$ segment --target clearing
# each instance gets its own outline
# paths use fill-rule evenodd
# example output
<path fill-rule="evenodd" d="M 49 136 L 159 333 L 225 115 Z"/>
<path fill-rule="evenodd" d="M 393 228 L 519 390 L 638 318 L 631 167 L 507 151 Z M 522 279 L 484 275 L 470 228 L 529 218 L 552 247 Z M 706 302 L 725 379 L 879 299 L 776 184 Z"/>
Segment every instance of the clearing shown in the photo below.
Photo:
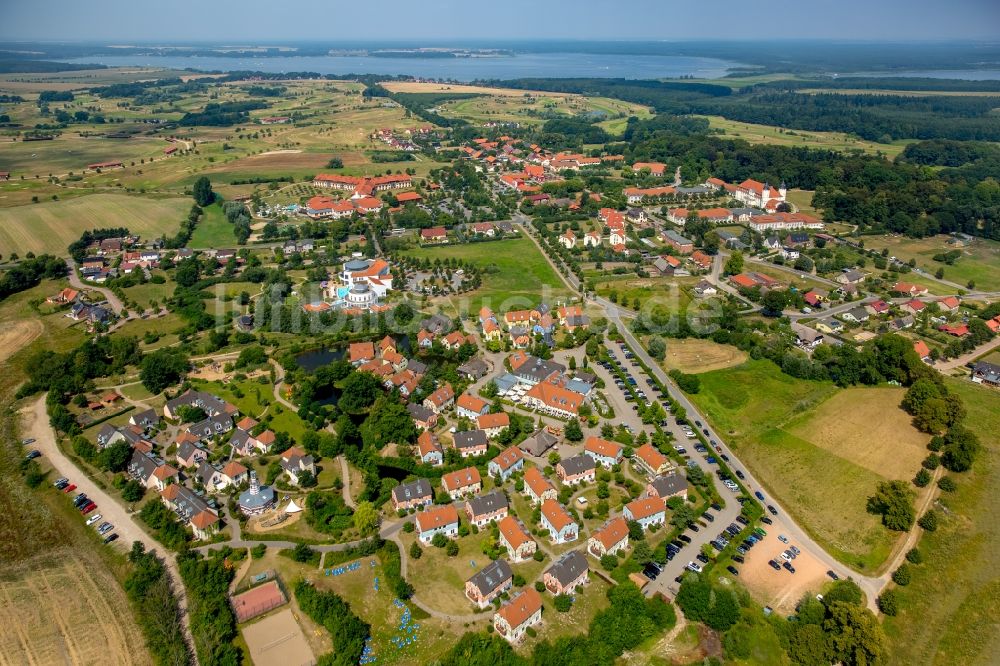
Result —
<path fill-rule="evenodd" d="M 1000 494 L 1000 465 L 997 461 L 1000 448 L 1000 392 L 973 384 L 965 379 L 946 379 L 947 387 L 962 398 L 968 413 L 965 424 L 978 432 L 983 449 L 971 471 L 961 474 L 948 474 L 957 482 L 958 491 L 942 494 L 938 501 L 939 528 L 935 532 L 923 534 L 918 546 L 924 557 L 924 564 L 910 567 L 913 579 L 909 586 L 896 588 L 901 608 L 897 617 L 885 618 L 884 623 L 894 661 L 903 664 L 994 664 L 1000 647 L 1000 634 L 995 630 L 1000 623 L 1000 581 L 996 574 L 996 554 L 1000 548 L 1000 508 L 995 500 Z"/>
<path fill-rule="evenodd" d="M 98 228 L 123 227 L 145 239 L 175 234 L 193 204 L 190 198 L 151 199 L 120 194 L 96 194 L 62 201 L 55 201 L 0 209 L 0 254 L 7 256 L 13 252 L 25 253 L 65 255 L 68 245 L 79 238 L 85 230 Z"/>
<path fill-rule="evenodd" d="M 694 338 L 686 339 L 668 339 L 666 355 L 662 366 L 667 370 L 676 369 L 686 373 L 698 373 L 724 369 L 740 365 L 747 360 L 747 354 L 733 346 L 716 343 L 710 340 L 702 340 Z"/>
<path fill-rule="evenodd" d="M 827 568 L 807 549 L 792 541 L 785 545 L 776 537 L 785 531 L 780 517 L 774 519 L 774 524 L 766 526 L 767 536 L 745 555 L 745 564 L 734 564 L 740 572 L 739 579 L 762 605 L 769 606 L 783 615 L 794 614 L 796 606 L 805 593 L 817 594 L 829 580 L 825 573 Z M 767 563 L 772 558 L 782 562 L 780 554 L 792 545 L 798 546 L 802 551 L 791 563 L 797 572 L 793 574 L 784 569 L 776 571 Z"/>
<path fill-rule="evenodd" d="M 402 253 L 419 258 L 437 259 L 452 258 L 466 261 L 483 269 L 482 287 L 472 292 L 444 298 L 451 310 L 477 313 L 481 306 L 486 305 L 499 312 L 536 305 L 542 302 L 555 303 L 558 299 L 566 300 L 570 294 L 564 283 L 535 245 L 531 239 L 522 236 L 516 238 L 483 242 L 407 248 Z"/>
<path fill-rule="evenodd" d="M 909 141 L 897 141 L 891 144 L 879 143 L 856 138 L 846 133 L 787 129 L 782 127 L 733 121 L 719 116 L 703 116 L 709 121 L 711 129 L 720 130 L 722 135 L 745 140 L 752 144 L 800 146 L 818 149 L 826 149 L 844 152 L 853 151 L 861 151 L 871 154 L 883 154 L 891 159 L 902 152 Z"/>
<path fill-rule="evenodd" d="M 739 367 L 701 374 L 701 392 L 691 396 L 719 430 L 725 434 L 742 459 L 804 527 L 832 556 L 864 573 L 875 573 L 890 554 L 896 535 L 882 527 L 878 518 L 865 512 L 866 500 L 880 481 L 914 475 L 924 454 L 916 443 L 927 439 L 915 432 L 898 407 L 898 392 L 886 388 L 859 388 L 839 391 L 832 383 L 801 380 L 785 375 L 770 361 L 751 361 Z M 877 414 L 866 419 L 854 415 L 862 413 Z M 881 405 L 869 412 L 869 402 Z M 878 425 L 884 419 L 893 425 Z"/>
<path fill-rule="evenodd" d="M 0 362 L 5 361 L 12 355 L 39 336 L 45 329 L 40 320 L 35 319 L 17 321 L 12 323 L 8 322 L 0 334 Z"/>
<path fill-rule="evenodd" d="M 905 261 L 916 259 L 917 267 L 933 275 L 940 268 L 944 270 L 944 279 L 964 285 L 970 281 L 974 281 L 976 289 L 985 291 L 1000 290 L 1000 242 L 980 238 L 976 238 L 972 243 L 964 247 L 949 245 L 950 237 L 944 234 L 921 239 L 915 239 L 898 236 L 874 236 L 865 238 L 865 246 L 870 249 L 879 249 L 888 248 L 890 255 Z M 935 254 L 961 251 L 961 255 L 952 265 L 932 260 Z M 900 278 L 911 282 L 912 274 L 908 274 Z M 941 288 L 938 282 L 926 281 Z"/>

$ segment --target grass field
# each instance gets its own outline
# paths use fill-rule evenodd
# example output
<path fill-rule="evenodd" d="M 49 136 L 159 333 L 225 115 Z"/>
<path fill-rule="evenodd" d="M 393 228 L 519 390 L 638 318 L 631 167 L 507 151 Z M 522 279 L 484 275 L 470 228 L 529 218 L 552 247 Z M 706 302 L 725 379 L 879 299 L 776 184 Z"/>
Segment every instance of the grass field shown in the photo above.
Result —
<path fill-rule="evenodd" d="M 645 312 L 649 311 L 654 307 L 663 307 L 675 313 L 684 311 L 691 302 L 692 297 L 688 289 L 697 282 L 698 278 L 639 278 L 633 275 L 623 277 L 611 276 L 603 281 L 597 277 L 590 279 L 595 285 L 595 292 L 606 299 L 614 291 L 618 303 L 634 309 L 638 299 L 640 309 Z"/>
<path fill-rule="evenodd" d="M 871 154 L 880 153 L 892 158 L 901 153 L 907 142 L 899 141 L 889 144 L 880 143 L 859 139 L 844 133 L 786 129 L 781 127 L 733 121 L 719 116 L 703 116 L 709 120 L 711 130 L 720 130 L 724 135 L 745 140 L 753 144 L 797 146 L 846 152 L 859 150 Z"/>
<path fill-rule="evenodd" d="M 686 339 L 671 339 L 667 341 L 667 350 L 663 365 L 666 370 L 677 369 L 686 373 L 701 373 L 738 366 L 747 360 L 747 355 L 736 347 L 716 343 L 710 340 L 703 340 L 692 338 Z"/>
<path fill-rule="evenodd" d="M 832 384 L 798 380 L 783 374 L 769 361 L 751 361 L 740 367 L 701 374 L 702 392 L 691 397 L 735 447 L 742 458 L 811 535 L 835 557 L 867 574 L 876 571 L 889 554 L 895 537 L 881 526 L 877 517 L 867 514 L 864 504 L 878 482 L 887 478 L 907 478 L 915 473 L 924 454 L 918 444 L 926 439 L 914 430 L 898 407 L 899 392 L 891 389 L 863 388 L 838 391 Z"/>
<path fill-rule="evenodd" d="M 223 212 L 221 203 L 215 203 L 203 209 L 205 213 L 195 228 L 187 247 L 198 248 L 216 248 L 235 247 L 236 239 L 233 229 L 233 225 L 229 223 Z"/>
<path fill-rule="evenodd" d="M 403 251 L 407 255 L 422 258 L 455 258 L 467 261 L 483 269 L 483 286 L 476 291 L 452 297 L 443 305 L 452 311 L 477 312 L 483 304 L 499 312 L 538 304 L 543 300 L 551 304 L 560 299 L 566 299 L 569 295 L 567 288 L 532 241 L 528 238 L 521 237 L 497 241 L 429 247 L 416 247 Z"/>
<path fill-rule="evenodd" d="M 957 248 L 947 244 L 948 236 L 939 235 L 922 239 L 915 239 L 896 236 L 874 236 L 865 238 L 865 246 L 870 249 L 879 249 L 888 248 L 890 254 L 904 260 L 916 259 L 917 266 L 933 275 L 939 268 L 944 268 L 944 279 L 964 285 L 971 280 L 975 283 L 976 289 L 988 291 L 1000 290 L 1000 242 L 977 238 L 969 247 Z M 933 256 L 939 253 L 946 253 L 958 248 L 963 254 L 952 266 L 933 260 Z M 904 278 L 910 280 L 911 274 Z"/>
<path fill-rule="evenodd" d="M 10 208 L 0 208 L 0 251 L 5 257 L 14 252 L 21 254 L 31 251 L 37 254 L 46 252 L 65 256 L 67 246 L 79 238 L 83 231 L 89 229 L 123 226 L 144 238 L 158 237 L 163 234 L 173 235 L 190 208 L 191 200 L 179 198 L 153 199 L 115 194 L 98 194 L 64 201 L 55 201 Z"/>
<path fill-rule="evenodd" d="M 818 215 L 818 210 L 812 206 L 812 201 L 814 192 L 809 190 L 793 189 L 789 189 L 787 196 L 788 201 L 794 205 L 800 211 L 809 214 Z"/>
<path fill-rule="evenodd" d="M 966 423 L 978 433 L 983 449 L 970 473 L 951 475 L 958 485 L 956 493 L 943 493 L 939 501 L 948 511 L 938 511 L 945 518 L 936 532 L 924 534 L 919 544 L 925 563 L 911 568 L 913 574 L 910 586 L 898 588 L 901 612 L 896 618 L 885 618 L 884 627 L 889 638 L 894 664 L 993 664 L 1000 649 L 1000 634 L 995 630 L 1000 623 L 1000 580 L 996 572 L 996 555 L 1000 548 L 1000 507 L 996 500 L 1000 493 L 1000 392 L 975 385 L 968 381 L 948 379 L 948 388 L 961 396 L 968 412 Z"/>

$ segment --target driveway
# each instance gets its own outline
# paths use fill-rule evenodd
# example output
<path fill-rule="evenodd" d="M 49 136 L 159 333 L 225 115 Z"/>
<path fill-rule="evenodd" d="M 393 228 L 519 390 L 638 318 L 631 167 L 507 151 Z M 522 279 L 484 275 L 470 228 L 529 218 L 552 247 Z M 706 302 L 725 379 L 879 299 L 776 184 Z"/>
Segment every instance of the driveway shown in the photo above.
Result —
<path fill-rule="evenodd" d="M 23 432 L 27 436 L 35 439 L 33 446 L 40 451 L 59 476 L 64 476 L 77 486 L 77 490 L 84 493 L 98 505 L 92 515 L 99 513 L 106 520 L 113 524 L 120 538 L 113 547 L 128 551 L 134 541 L 142 542 L 147 551 L 156 553 L 165 563 L 171 582 L 171 586 L 178 599 L 185 634 L 189 647 L 193 644 L 187 608 L 186 591 L 182 583 L 174 554 L 165 549 L 141 528 L 134 514 L 130 514 L 118 501 L 111 497 L 72 463 L 57 446 L 53 431 L 49 424 L 44 394 L 22 409 Z M 193 649 L 190 656 L 195 659 Z"/>
<path fill-rule="evenodd" d="M 84 284 L 77 273 L 75 261 L 71 258 L 67 258 L 66 262 L 68 269 L 68 275 L 69 281 L 72 287 L 78 290 L 92 290 L 100 292 L 117 315 L 121 315 L 124 309 L 124 306 L 120 299 L 109 289 L 88 284 Z"/>

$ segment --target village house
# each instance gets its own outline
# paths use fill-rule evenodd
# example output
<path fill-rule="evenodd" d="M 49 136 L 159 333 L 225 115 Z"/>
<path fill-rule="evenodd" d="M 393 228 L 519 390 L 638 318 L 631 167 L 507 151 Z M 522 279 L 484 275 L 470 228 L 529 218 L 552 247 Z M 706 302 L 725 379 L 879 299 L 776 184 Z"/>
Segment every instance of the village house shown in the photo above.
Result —
<path fill-rule="evenodd" d="M 512 446 L 502 452 L 488 463 L 488 475 L 495 477 L 499 476 L 502 482 L 507 481 L 510 476 L 524 468 L 524 453 L 516 446 Z"/>
<path fill-rule="evenodd" d="M 142 428 L 151 428 L 156 427 L 159 423 L 160 419 L 155 410 L 151 408 L 149 409 L 132 413 L 129 418 L 128 422 L 132 425 L 138 426 Z"/>
<path fill-rule="evenodd" d="M 663 241 L 675 249 L 679 253 L 683 255 L 691 254 L 694 249 L 694 242 L 669 229 L 662 231 L 660 236 Z"/>
<path fill-rule="evenodd" d="M 218 532 L 220 520 L 216 512 L 210 508 L 205 499 L 186 487 L 177 484 L 173 484 L 160 490 L 161 501 L 177 515 L 179 519 L 190 527 L 196 539 L 201 540 L 209 539 Z"/>
<path fill-rule="evenodd" d="M 608 554 L 617 554 L 628 548 L 629 542 L 629 534 L 628 525 L 625 519 L 621 517 L 617 517 L 607 522 L 602 528 L 592 534 L 588 541 L 588 552 L 598 558 Z"/>
<path fill-rule="evenodd" d="M 619 443 L 592 436 L 586 440 L 584 447 L 584 453 L 589 456 L 597 463 L 608 469 L 620 463 L 623 457 L 623 447 Z"/>
<path fill-rule="evenodd" d="M 456 371 L 461 375 L 470 381 L 476 381 L 487 375 L 489 371 L 489 367 L 483 359 L 479 358 L 474 358 L 457 367 Z"/>
<path fill-rule="evenodd" d="M 647 484 L 645 491 L 645 496 L 650 497 L 656 497 L 665 502 L 670 498 L 676 496 L 686 500 L 687 494 L 687 482 L 683 475 L 675 470 L 670 472 L 656 477 Z"/>
<path fill-rule="evenodd" d="M 487 402 L 469 393 L 464 393 L 456 400 L 456 416 L 463 417 L 474 420 L 481 415 L 487 413 L 489 406 Z"/>
<path fill-rule="evenodd" d="M 442 534 L 449 539 L 458 537 L 459 515 L 455 506 L 451 504 L 441 506 L 429 508 L 416 514 L 416 525 L 419 540 L 426 544 L 430 543 L 436 534 Z"/>
<path fill-rule="evenodd" d="M 589 579 L 589 564 L 586 558 L 581 552 L 575 550 L 566 553 L 544 572 L 542 581 L 547 590 L 554 595 L 564 594 L 572 595 L 578 587 L 587 583 Z"/>
<path fill-rule="evenodd" d="M 512 562 L 521 562 L 532 558 L 537 548 L 537 543 L 513 515 L 508 515 L 498 522 L 499 535 L 498 543 L 505 548 Z"/>
<path fill-rule="evenodd" d="M 435 435 L 428 430 L 424 430 L 418 437 L 417 442 L 418 453 L 421 463 L 435 466 L 443 465 L 443 451 Z"/>
<path fill-rule="evenodd" d="M 420 404 L 410 402 L 407 406 L 407 410 L 416 426 L 425 430 L 431 430 L 436 426 L 438 419 L 438 414 L 432 410 Z"/>
<path fill-rule="evenodd" d="M 449 383 L 445 384 L 426 397 L 423 402 L 423 406 L 431 410 L 436 414 L 439 414 L 454 403 L 455 396 L 453 388 Z"/>
<path fill-rule="evenodd" d="M 392 492 L 392 502 L 396 511 L 414 509 L 419 506 L 429 506 L 433 501 L 433 491 L 429 481 L 424 478 L 420 478 L 413 481 L 401 484 L 395 487 Z"/>
<path fill-rule="evenodd" d="M 180 396 L 167 401 L 164 407 L 164 416 L 169 419 L 178 419 L 177 412 L 182 406 L 187 406 L 202 409 L 209 417 L 221 414 L 233 415 L 238 413 L 238 409 L 233 405 L 207 392 L 189 390 Z"/>
<path fill-rule="evenodd" d="M 563 460 L 556 464 L 555 469 L 557 475 L 563 485 L 577 485 L 594 482 L 596 477 L 596 465 L 594 459 L 590 455 L 584 454 L 580 454 Z"/>
<path fill-rule="evenodd" d="M 663 474 L 671 470 L 673 466 L 669 459 L 653 446 L 647 443 L 635 449 L 633 460 L 638 466 L 652 476 Z"/>
<path fill-rule="evenodd" d="M 694 294 L 698 297 L 704 297 L 715 296 L 718 292 L 715 286 L 710 282 L 706 280 L 701 280 L 694 286 Z"/>
<path fill-rule="evenodd" d="M 453 438 L 455 448 L 463 458 L 475 457 L 485 455 L 487 451 L 489 443 L 488 438 L 484 430 L 472 430 L 470 431 L 463 431 L 454 433 Z"/>
<path fill-rule="evenodd" d="M 524 493 L 531 501 L 533 505 L 540 504 L 546 500 L 551 499 L 556 499 L 557 493 L 554 487 L 545 477 L 537 467 L 530 467 L 525 471 L 524 478 Z"/>
<path fill-rule="evenodd" d="M 227 484 L 227 480 L 224 479 L 220 469 L 205 460 L 200 463 L 194 475 L 194 479 L 198 483 L 208 492 L 216 492 L 222 489 Z"/>
<path fill-rule="evenodd" d="M 486 432 L 487 436 L 492 439 L 497 437 L 510 426 L 510 416 L 505 412 L 501 412 L 489 413 L 479 416 L 476 420 L 478 428 Z"/>
<path fill-rule="evenodd" d="M 528 455 L 538 458 L 542 456 L 558 442 L 557 437 L 543 427 L 537 430 L 520 444 L 520 448 Z"/>
<path fill-rule="evenodd" d="M 972 369 L 971 378 L 973 382 L 996 388 L 1000 387 L 1000 365 L 995 364 L 984 361 L 977 361 Z"/>
<path fill-rule="evenodd" d="M 839 315 L 842 320 L 854 323 L 862 323 L 868 321 L 870 315 L 867 309 L 863 306 L 857 306 Z"/>
<path fill-rule="evenodd" d="M 493 623 L 495 629 L 499 635 L 511 643 L 516 643 L 520 641 L 528 628 L 541 622 L 542 612 L 542 599 L 538 592 L 532 588 L 525 588 L 516 596 L 498 610 L 494 616 Z"/>
<path fill-rule="evenodd" d="M 897 283 L 889 290 L 894 294 L 909 296 L 913 298 L 920 296 L 924 296 L 928 293 L 928 289 L 925 287 L 902 281 Z"/>
<path fill-rule="evenodd" d="M 133 450 L 132 456 L 128 464 L 127 473 L 142 484 L 148 489 L 164 490 L 169 484 L 176 483 L 178 471 L 160 459 L 156 458 L 151 454 L 138 450 Z"/>
<path fill-rule="evenodd" d="M 249 469 L 235 460 L 231 460 L 223 466 L 221 473 L 225 483 L 225 487 L 234 487 L 239 486 L 249 481 Z"/>
<path fill-rule="evenodd" d="M 930 348 L 928 346 L 923 340 L 916 340 L 913 345 L 914 350 L 922 361 L 926 362 L 930 360 L 931 354 Z"/>
<path fill-rule="evenodd" d="M 184 468 L 195 467 L 208 458 L 209 452 L 205 449 L 195 443 L 189 442 L 184 442 L 177 447 L 176 454 L 176 461 L 179 467 Z"/>
<path fill-rule="evenodd" d="M 508 516 L 508 499 L 502 490 L 495 490 L 489 493 L 471 498 L 466 502 L 465 509 L 469 522 L 479 528 L 483 528 L 492 521 L 498 521 Z"/>
<path fill-rule="evenodd" d="M 566 543 L 574 541 L 578 538 L 578 526 L 563 506 L 554 499 L 547 499 L 541 503 L 541 512 L 540 527 L 548 531 L 551 541 L 556 544 Z"/>
<path fill-rule="evenodd" d="M 473 467 L 468 467 L 448 473 L 442 476 L 441 484 L 443 489 L 454 500 L 479 493 L 482 487 L 481 477 L 477 468 Z"/>
<path fill-rule="evenodd" d="M 280 465 L 285 473 L 287 474 L 292 485 L 299 485 L 302 475 L 307 472 L 315 478 L 316 472 L 315 463 L 313 457 L 297 447 L 291 447 L 281 454 Z"/>
<path fill-rule="evenodd" d="M 544 381 L 535 385 L 524 394 L 524 402 L 529 407 L 550 415 L 568 419 L 577 416 L 579 407 L 585 402 L 585 396 L 568 389 L 553 381 Z"/>
<path fill-rule="evenodd" d="M 844 269 L 840 274 L 836 276 L 835 281 L 844 285 L 855 285 L 864 282 L 866 278 L 866 274 L 861 271 L 854 269 Z"/>
<path fill-rule="evenodd" d="M 914 315 L 918 314 L 926 308 L 927 304 L 918 300 L 914 299 L 907 302 L 900 306 L 900 309 Z"/>
<path fill-rule="evenodd" d="M 648 530 L 652 525 L 661 525 L 665 523 L 665 505 L 664 501 L 658 497 L 645 497 L 633 501 L 626 504 L 623 510 L 623 517 L 628 521 L 637 521 L 643 528 Z"/>
<path fill-rule="evenodd" d="M 512 578 L 513 574 L 510 565 L 504 560 L 495 560 L 489 564 L 469 579 L 465 585 L 465 594 L 478 608 L 485 609 L 498 597 L 512 587 Z"/>
<path fill-rule="evenodd" d="M 559 236 L 559 241 L 561 245 L 567 249 L 571 249 L 575 247 L 577 241 L 575 233 L 571 229 L 567 229 L 563 234 Z"/>

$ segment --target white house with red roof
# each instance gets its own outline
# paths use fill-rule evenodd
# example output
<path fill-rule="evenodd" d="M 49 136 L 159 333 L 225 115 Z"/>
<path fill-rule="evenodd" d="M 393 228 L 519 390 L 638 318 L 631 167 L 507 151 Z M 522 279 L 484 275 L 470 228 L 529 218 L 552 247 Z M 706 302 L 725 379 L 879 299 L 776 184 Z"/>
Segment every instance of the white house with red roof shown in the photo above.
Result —
<path fill-rule="evenodd" d="M 748 206 L 773 210 L 779 203 L 786 201 L 787 187 L 783 182 L 777 189 L 769 185 L 751 179 L 747 179 L 735 187 L 734 197 Z M 770 201 L 774 203 L 769 206 Z"/>

